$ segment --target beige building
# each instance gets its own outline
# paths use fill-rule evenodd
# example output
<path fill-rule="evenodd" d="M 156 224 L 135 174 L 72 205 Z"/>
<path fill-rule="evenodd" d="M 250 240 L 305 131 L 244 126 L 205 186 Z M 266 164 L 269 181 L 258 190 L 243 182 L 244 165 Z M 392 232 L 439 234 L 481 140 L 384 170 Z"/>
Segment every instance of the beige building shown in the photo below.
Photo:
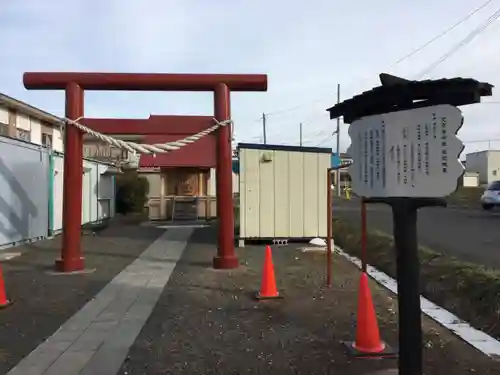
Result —
<path fill-rule="evenodd" d="M 53 115 L 23 102 L 1 93 L 0 94 L 0 135 L 19 139 L 41 145 L 59 152 L 63 152 L 63 141 L 60 126 L 60 119 Z"/>
<path fill-rule="evenodd" d="M 500 180 L 500 150 L 486 150 L 467 154 L 466 157 L 466 172 L 474 172 L 478 173 L 479 177 L 479 184 L 482 185 L 489 184 L 493 181 Z"/>

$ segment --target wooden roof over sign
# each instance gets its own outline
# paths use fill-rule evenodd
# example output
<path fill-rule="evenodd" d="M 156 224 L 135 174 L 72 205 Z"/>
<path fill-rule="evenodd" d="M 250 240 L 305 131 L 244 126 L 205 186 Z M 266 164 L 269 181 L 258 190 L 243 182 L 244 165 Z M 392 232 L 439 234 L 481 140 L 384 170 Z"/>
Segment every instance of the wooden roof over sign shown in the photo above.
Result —
<path fill-rule="evenodd" d="M 343 116 L 344 123 L 350 123 L 362 117 L 379 114 L 444 104 L 456 106 L 479 103 L 482 96 L 491 96 L 493 85 L 470 78 L 460 78 L 414 81 L 390 75 L 382 72 L 379 76 L 382 85 L 362 93 L 326 109 L 330 114 L 330 120 Z"/>

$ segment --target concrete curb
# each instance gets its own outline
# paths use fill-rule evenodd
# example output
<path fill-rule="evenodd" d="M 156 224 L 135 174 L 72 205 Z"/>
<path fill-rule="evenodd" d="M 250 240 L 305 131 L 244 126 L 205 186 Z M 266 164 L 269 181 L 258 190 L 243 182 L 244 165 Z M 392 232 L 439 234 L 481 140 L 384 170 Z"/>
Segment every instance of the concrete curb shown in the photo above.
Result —
<path fill-rule="evenodd" d="M 483 332 L 474 328 L 450 312 L 421 296 L 420 299 L 422 312 L 429 317 L 484 354 L 494 359 L 500 359 L 500 342 L 494 338 Z M 367 265 L 367 274 L 380 284 L 392 292 L 397 295 L 397 284 L 395 280 L 386 274 L 369 265 Z M 335 245 L 335 251 L 361 269 L 361 261 L 357 258 L 348 254 Z"/>

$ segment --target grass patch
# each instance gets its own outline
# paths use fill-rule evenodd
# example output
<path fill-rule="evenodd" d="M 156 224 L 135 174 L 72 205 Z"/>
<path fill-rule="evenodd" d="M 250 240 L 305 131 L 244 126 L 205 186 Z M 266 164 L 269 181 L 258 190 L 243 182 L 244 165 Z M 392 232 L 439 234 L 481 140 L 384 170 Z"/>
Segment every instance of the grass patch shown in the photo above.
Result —
<path fill-rule="evenodd" d="M 467 321 L 476 328 L 480 329 L 497 338 L 500 338 L 500 272 L 481 266 L 461 261 L 421 246 L 419 250 L 421 269 L 420 291 L 425 297 Z M 394 278 L 396 277 L 396 270 L 393 238 L 387 234 L 375 231 L 370 231 L 367 237 L 367 251 L 368 263 Z M 361 252 L 359 228 L 336 218 L 333 222 L 333 231 L 335 243 L 350 254 L 359 257 Z"/>
<path fill-rule="evenodd" d="M 446 198 L 448 204 L 461 207 L 480 207 L 480 198 L 483 193 L 485 189 L 482 187 L 459 187 L 457 191 L 453 193 Z"/>

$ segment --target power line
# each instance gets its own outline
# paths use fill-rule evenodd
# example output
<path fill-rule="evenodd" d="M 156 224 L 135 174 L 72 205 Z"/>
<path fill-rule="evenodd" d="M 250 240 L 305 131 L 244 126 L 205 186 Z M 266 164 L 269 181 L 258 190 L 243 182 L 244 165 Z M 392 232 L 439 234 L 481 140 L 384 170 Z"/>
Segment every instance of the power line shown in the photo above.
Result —
<path fill-rule="evenodd" d="M 488 0 L 479 7 L 474 10 L 463 18 L 439 34 L 411 52 L 398 60 L 396 62 L 394 65 L 396 65 L 403 61 L 419 52 L 433 43 L 453 30 L 462 24 L 488 5 L 494 1 L 492 0 Z"/>
<path fill-rule="evenodd" d="M 433 43 L 440 39 L 465 22 L 487 6 L 495 0 L 488 0 L 480 6 L 476 8 L 461 19 L 440 33 L 413 50 L 409 53 L 403 56 L 387 67 L 386 70 L 390 69 L 418 53 Z M 323 97 L 314 100 L 310 102 L 299 104 L 292 107 L 274 111 L 267 113 L 267 115 L 275 115 L 296 110 L 305 106 L 311 105 L 317 103 L 323 99 Z M 363 82 L 366 78 L 358 80 Z"/>
<path fill-rule="evenodd" d="M 332 139 L 333 139 L 333 134 L 330 135 L 317 144 L 316 145 L 315 147 L 321 146 L 322 145 L 328 141 Z"/>
<path fill-rule="evenodd" d="M 436 41 L 440 39 L 465 22 L 480 11 L 493 2 L 493 0 L 489 0 L 484 3 L 469 13 L 464 17 L 443 31 L 420 46 L 397 60 L 387 68 L 389 69 L 401 63 L 424 49 Z M 431 71 L 454 54 L 461 48 L 471 42 L 474 38 L 480 34 L 496 20 L 500 17 L 500 8 L 494 13 L 483 24 L 470 33 L 460 42 L 439 59 L 428 67 L 423 73 L 424 75 Z M 324 98 L 320 98 L 308 103 L 304 103 L 291 107 L 280 110 L 269 112 L 265 115 L 270 116 L 290 112 L 308 105 L 311 105 L 319 102 Z M 331 134 L 328 137 L 321 141 L 318 145 L 323 144 L 331 138 Z M 500 104 L 500 102 L 483 102 L 482 104 Z M 255 121 L 263 119 L 261 118 Z"/>
<path fill-rule="evenodd" d="M 322 140 L 318 143 L 317 142 L 316 147 L 322 145 L 330 140 L 333 140 L 333 136 L 337 135 L 337 131 L 334 131 L 329 134 Z"/>
<path fill-rule="evenodd" d="M 448 59 L 461 49 L 463 47 L 469 44 L 474 38 L 478 36 L 483 32 L 495 21 L 500 17 L 500 7 L 481 25 L 469 33 L 467 36 L 454 46 L 438 59 L 431 64 L 418 75 L 417 79 L 420 79 L 429 73 Z"/>
<path fill-rule="evenodd" d="M 318 113 L 311 116 L 307 116 L 301 121 L 303 128 L 303 136 L 312 136 L 306 134 L 308 126 L 317 123 L 316 119 L 323 118 L 323 120 L 327 120 L 330 121 L 328 116 L 326 112 L 318 114 Z M 267 139 L 274 138 L 278 136 L 283 136 L 283 131 L 274 129 L 267 127 L 266 133 L 267 135 Z M 262 142 L 262 130 L 260 130 L 259 133 L 254 135 L 250 134 L 244 137 L 243 139 L 248 140 L 254 140 L 258 139 Z M 317 135 L 321 136 L 328 132 L 329 133 L 331 129 L 323 128 L 318 133 L 318 128 L 312 127 L 311 131 L 314 132 L 315 136 Z M 257 119 L 250 121 L 236 121 L 236 125 L 241 124 L 249 124 L 258 122 L 262 123 L 262 114 L 261 117 Z M 262 129 L 256 127 L 254 129 Z M 303 143 L 307 143 L 304 139 Z M 290 121 L 291 124 L 294 121 Z M 266 113 L 266 118 L 268 115 Z"/>
<path fill-rule="evenodd" d="M 302 121 L 303 133 L 303 144 L 313 143 L 319 146 L 333 139 L 332 129 L 329 127 L 325 127 L 321 130 L 314 129 L 314 133 L 310 134 L 307 134 L 307 125 L 310 123 L 314 123 L 314 119 L 318 117 L 323 117 L 318 115 L 314 115 L 306 118 L 310 121 Z M 245 136 L 238 141 L 240 142 L 263 142 L 262 132 L 260 135 L 253 135 Z M 271 129 L 271 132 L 267 132 L 267 139 L 271 139 L 275 138 L 279 136 L 282 137 L 284 132 Z M 488 101 L 476 103 L 476 105 L 500 105 L 500 101 Z M 318 141 L 314 142 L 314 138 L 318 137 L 325 137 Z M 262 116 L 261 118 L 251 122 L 262 122 Z M 245 121 L 239 121 L 236 123 L 241 123 Z"/>

